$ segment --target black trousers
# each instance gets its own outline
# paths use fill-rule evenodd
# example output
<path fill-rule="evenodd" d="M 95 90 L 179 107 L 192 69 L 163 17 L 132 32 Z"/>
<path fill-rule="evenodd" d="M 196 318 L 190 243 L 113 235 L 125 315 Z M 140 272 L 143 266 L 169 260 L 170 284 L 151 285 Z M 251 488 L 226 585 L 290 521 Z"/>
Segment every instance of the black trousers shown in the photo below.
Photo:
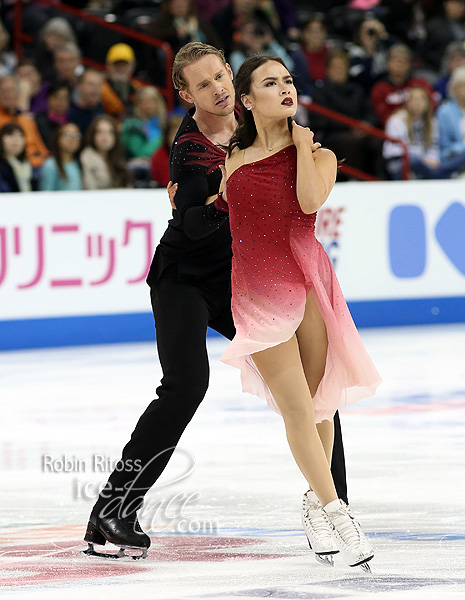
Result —
<path fill-rule="evenodd" d="M 230 307 L 230 290 L 228 284 L 206 286 L 178 281 L 177 274 L 172 271 L 164 274 L 151 290 L 151 297 L 156 329 L 158 352 L 163 374 L 160 386 L 156 390 L 158 397 L 150 403 L 140 418 L 129 441 L 123 449 L 122 457 L 111 474 L 94 507 L 93 512 L 102 516 L 124 516 L 138 510 L 142 505 L 145 494 L 157 480 L 165 468 L 184 430 L 194 415 L 206 393 L 209 381 L 209 366 L 206 343 L 208 325 L 229 340 L 236 335 Z M 347 502 L 347 491 L 344 453 L 338 412 L 335 416 L 335 439 L 332 466 L 332 472 L 339 497 Z"/>

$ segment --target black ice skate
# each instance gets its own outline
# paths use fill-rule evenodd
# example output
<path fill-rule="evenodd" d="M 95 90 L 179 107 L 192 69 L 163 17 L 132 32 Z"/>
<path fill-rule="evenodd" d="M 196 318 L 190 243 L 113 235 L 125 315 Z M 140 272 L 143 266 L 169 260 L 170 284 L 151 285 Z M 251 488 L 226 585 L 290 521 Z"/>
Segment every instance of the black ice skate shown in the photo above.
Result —
<path fill-rule="evenodd" d="M 97 556 L 103 558 L 119 559 L 124 557 L 134 559 L 134 560 L 147 558 L 147 550 L 150 546 L 151 542 L 149 536 L 145 534 L 141 528 L 135 513 L 124 518 L 111 517 L 105 518 L 100 518 L 91 514 L 88 524 L 84 540 L 88 542 L 88 548 L 81 552 L 89 556 Z M 108 542 L 120 547 L 119 551 L 115 554 L 109 553 L 99 552 L 94 549 L 94 544 L 103 546 Z M 137 550 L 141 550 L 141 554 L 133 555 L 125 553 L 125 549 Z"/>

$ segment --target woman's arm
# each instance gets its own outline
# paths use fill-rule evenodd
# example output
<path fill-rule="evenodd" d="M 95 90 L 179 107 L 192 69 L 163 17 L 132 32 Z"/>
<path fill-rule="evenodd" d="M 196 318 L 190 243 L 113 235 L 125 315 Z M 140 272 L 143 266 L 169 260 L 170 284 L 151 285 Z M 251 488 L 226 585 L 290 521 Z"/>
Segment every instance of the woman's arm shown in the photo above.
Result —
<path fill-rule="evenodd" d="M 293 122 L 293 140 L 297 150 L 297 167 L 296 190 L 298 200 L 303 213 L 310 214 L 316 212 L 325 202 L 335 182 L 337 173 L 337 160 L 335 155 L 331 150 L 322 148 L 312 152 L 313 138 L 313 132 L 308 128 L 302 127 Z"/>

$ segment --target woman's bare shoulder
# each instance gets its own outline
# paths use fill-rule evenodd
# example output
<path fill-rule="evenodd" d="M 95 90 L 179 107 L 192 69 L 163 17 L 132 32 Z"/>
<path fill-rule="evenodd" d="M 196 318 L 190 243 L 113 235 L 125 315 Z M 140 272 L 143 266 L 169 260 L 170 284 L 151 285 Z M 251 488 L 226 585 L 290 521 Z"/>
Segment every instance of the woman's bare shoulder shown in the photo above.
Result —
<path fill-rule="evenodd" d="M 244 161 L 244 150 L 239 149 L 236 145 L 233 149 L 230 156 L 227 156 L 225 163 L 225 166 L 228 174 L 240 167 Z"/>

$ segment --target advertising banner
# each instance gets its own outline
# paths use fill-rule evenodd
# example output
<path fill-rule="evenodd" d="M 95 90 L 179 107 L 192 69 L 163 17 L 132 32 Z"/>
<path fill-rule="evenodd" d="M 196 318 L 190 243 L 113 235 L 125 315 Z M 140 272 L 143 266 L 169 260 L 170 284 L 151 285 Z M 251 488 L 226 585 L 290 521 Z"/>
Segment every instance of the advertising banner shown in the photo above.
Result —
<path fill-rule="evenodd" d="M 0 194 L 0 349 L 83 343 L 153 339 L 154 331 L 150 309 L 149 290 L 145 281 L 154 250 L 172 214 L 167 192 L 163 190 L 125 190 L 15 194 Z M 344 293 L 358 326 L 376 326 L 465 321 L 465 180 L 427 181 L 337 184 L 317 216 L 317 235 L 333 262 Z"/>

